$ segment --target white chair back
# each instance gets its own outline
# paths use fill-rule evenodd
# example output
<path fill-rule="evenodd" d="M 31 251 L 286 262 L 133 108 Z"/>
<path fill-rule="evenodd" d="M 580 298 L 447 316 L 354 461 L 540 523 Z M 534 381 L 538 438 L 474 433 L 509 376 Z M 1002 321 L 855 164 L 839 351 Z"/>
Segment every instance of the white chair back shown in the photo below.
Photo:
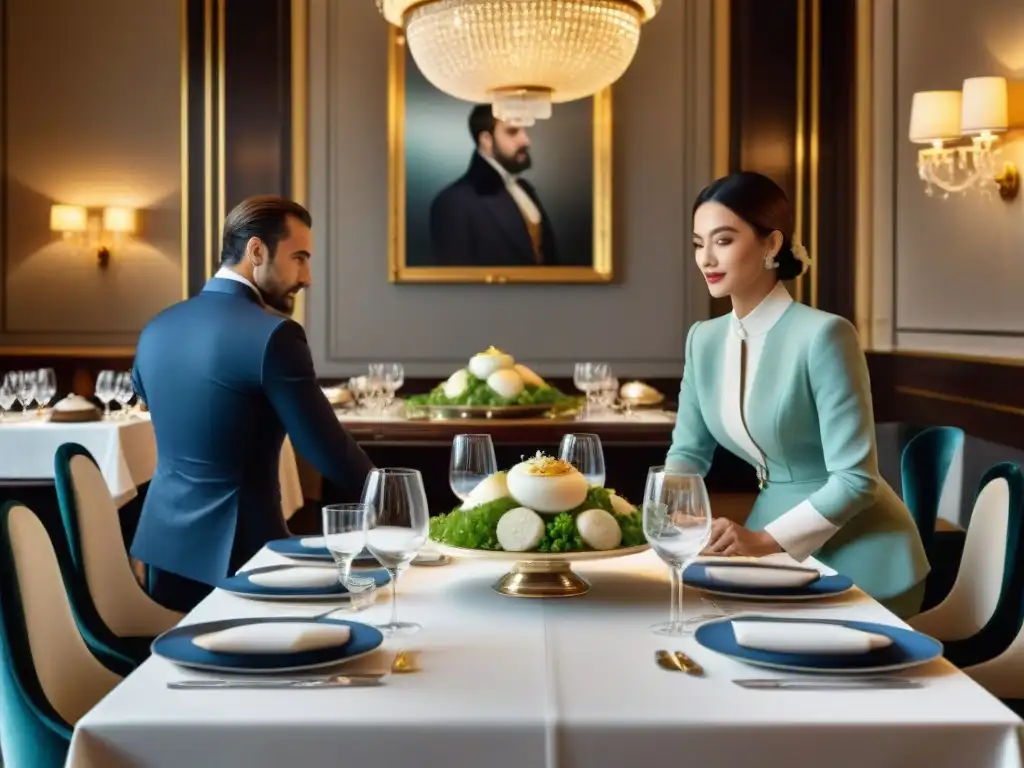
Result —
<path fill-rule="evenodd" d="M 279 475 L 281 494 L 282 511 L 285 521 L 289 520 L 304 504 L 304 497 L 295 452 L 290 439 L 286 436 L 283 442 L 280 456 Z"/>
<path fill-rule="evenodd" d="M 973 636 L 985 626 L 995 614 L 1003 584 L 1010 509 L 1010 489 L 1006 478 L 997 477 L 986 484 L 979 493 L 974 505 L 956 581 L 947 597 L 935 607 L 909 620 L 909 624 L 916 629 L 944 641 L 962 640 Z"/>
<path fill-rule="evenodd" d="M 105 667 L 90 651 L 82 638 L 72 613 L 56 554 L 49 536 L 39 518 L 27 507 L 17 506 L 12 509 L 8 518 L 8 529 L 33 665 L 43 692 L 53 708 L 67 723 L 73 725 L 120 681 L 120 677 Z"/>
<path fill-rule="evenodd" d="M 173 627 L 183 616 L 154 602 L 140 586 L 133 572 L 123 541 L 117 508 L 100 470 L 87 455 L 73 455 L 70 460 L 70 472 L 75 502 L 76 520 L 87 586 L 100 618 L 113 633 L 120 637 L 153 637 Z"/>

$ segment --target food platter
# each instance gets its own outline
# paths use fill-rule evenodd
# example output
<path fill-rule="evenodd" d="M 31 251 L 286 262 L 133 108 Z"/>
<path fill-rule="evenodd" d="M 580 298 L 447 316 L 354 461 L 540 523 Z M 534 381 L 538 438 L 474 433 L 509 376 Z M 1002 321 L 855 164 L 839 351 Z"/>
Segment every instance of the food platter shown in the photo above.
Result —
<path fill-rule="evenodd" d="M 481 419 L 507 419 L 541 417 L 553 409 L 550 404 L 493 406 L 453 405 L 428 404 L 420 407 L 430 420 Z"/>
<path fill-rule="evenodd" d="M 623 557 L 642 553 L 651 548 L 649 544 L 598 551 L 579 551 L 556 553 L 495 551 L 463 548 L 434 542 L 438 550 L 454 558 L 515 562 L 514 567 L 492 586 L 496 592 L 504 596 L 534 598 L 572 597 L 586 594 L 590 588 L 589 583 L 571 570 L 571 563 Z"/>

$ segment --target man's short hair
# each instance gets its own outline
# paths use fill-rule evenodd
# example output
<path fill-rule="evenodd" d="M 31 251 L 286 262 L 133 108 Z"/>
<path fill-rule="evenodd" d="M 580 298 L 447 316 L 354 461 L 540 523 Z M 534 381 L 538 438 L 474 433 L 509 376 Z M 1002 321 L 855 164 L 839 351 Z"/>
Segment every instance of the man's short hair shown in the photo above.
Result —
<path fill-rule="evenodd" d="M 479 144 L 479 137 L 480 133 L 494 133 L 497 121 L 493 114 L 493 107 L 489 104 L 482 104 L 474 107 L 469 116 L 468 125 L 474 144 Z"/>
<path fill-rule="evenodd" d="M 263 195 L 248 198 L 239 203 L 227 216 L 224 222 L 220 263 L 227 266 L 237 265 L 244 257 L 246 245 L 250 238 L 257 237 L 267 246 L 271 258 L 275 257 L 278 244 L 288 233 L 287 217 L 292 216 L 308 227 L 312 226 L 311 215 L 303 206 L 286 198 L 273 195 Z"/>

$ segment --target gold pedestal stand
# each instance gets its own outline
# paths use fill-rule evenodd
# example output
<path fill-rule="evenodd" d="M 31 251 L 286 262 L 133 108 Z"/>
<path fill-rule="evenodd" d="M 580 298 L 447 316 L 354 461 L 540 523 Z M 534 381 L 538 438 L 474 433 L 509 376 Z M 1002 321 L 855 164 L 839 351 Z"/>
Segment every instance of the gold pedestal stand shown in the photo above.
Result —
<path fill-rule="evenodd" d="M 454 558 L 511 561 L 515 563 L 512 569 L 501 577 L 493 586 L 494 591 L 505 596 L 524 598 L 560 598 L 581 596 L 590 591 L 591 586 L 587 581 L 572 571 L 571 565 L 576 562 L 616 558 L 641 553 L 650 548 L 646 543 L 639 546 L 603 551 L 584 551 L 565 553 L 514 552 L 474 550 L 437 544 L 438 550 Z"/>

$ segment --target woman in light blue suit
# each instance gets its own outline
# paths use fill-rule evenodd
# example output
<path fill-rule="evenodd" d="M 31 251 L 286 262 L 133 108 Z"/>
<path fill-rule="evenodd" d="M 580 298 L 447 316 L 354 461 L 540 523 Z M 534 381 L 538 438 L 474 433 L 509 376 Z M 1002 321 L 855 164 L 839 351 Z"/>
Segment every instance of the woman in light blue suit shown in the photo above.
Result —
<path fill-rule="evenodd" d="M 743 171 L 715 181 L 700 193 L 693 208 L 695 258 L 713 297 L 731 297 L 733 311 L 729 315 L 694 324 L 688 333 L 677 420 L 666 462 L 668 467 L 707 474 L 716 443 L 755 466 L 761 492 L 744 526 L 719 517 L 713 522 L 709 554 L 759 556 L 784 551 L 799 561 L 812 555 L 846 576 L 902 618 L 919 612 L 929 567 L 917 529 L 907 508 L 878 473 L 873 415 L 866 363 L 855 329 L 847 320 L 792 301 L 783 281 L 802 275 L 807 260 L 792 240 L 792 209 L 783 191 L 764 175 Z"/>

